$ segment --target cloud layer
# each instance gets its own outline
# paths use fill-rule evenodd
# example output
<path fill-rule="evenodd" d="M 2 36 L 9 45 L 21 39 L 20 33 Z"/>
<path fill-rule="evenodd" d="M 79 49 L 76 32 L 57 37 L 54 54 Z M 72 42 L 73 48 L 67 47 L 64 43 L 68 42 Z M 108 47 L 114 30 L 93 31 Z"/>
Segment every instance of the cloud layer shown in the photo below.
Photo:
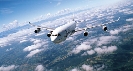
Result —
<path fill-rule="evenodd" d="M 111 53 L 117 50 L 117 47 L 116 46 L 112 46 L 106 47 L 108 46 L 103 46 L 102 48 L 98 47 L 93 50 L 96 52 L 98 53 L 96 54 L 106 54 Z"/>
<path fill-rule="evenodd" d="M 0 71 L 11 71 L 17 68 L 19 66 L 11 65 L 9 66 L 2 66 L 0 67 Z"/>
<path fill-rule="evenodd" d="M 93 48 L 91 46 L 84 43 L 82 43 L 82 44 L 73 49 L 73 51 L 72 52 L 76 54 L 83 50 L 87 50 Z"/>
<path fill-rule="evenodd" d="M 40 24 L 42 26 L 53 27 L 57 27 L 66 23 L 73 19 L 73 15 L 71 14 L 70 16 L 70 13 L 75 13 L 74 19 L 86 20 L 84 23 L 84 21 L 78 24 L 77 27 L 78 28 L 83 28 L 87 26 L 98 25 L 101 23 L 104 23 L 112 21 L 115 19 L 117 19 L 119 17 L 119 13 L 121 13 L 125 15 L 129 15 L 133 14 L 133 10 L 129 8 L 124 9 L 126 8 L 125 7 L 130 5 L 131 4 L 126 2 L 123 4 L 124 3 L 117 5 L 109 6 L 105 7 L 105 6 L 100 7 L 87 10 L 87 8 L 81 8 L 73 10 L 72 10 L 68 8 L 65 9 L 57 12 L 57 13 L 53 15 L 49 13 L 46 15 L 45 16 L 43 15 L 33 21 L 32 22 L 36 24 Z M 75 37 L 70 37 L 65 41 L 74 41 L 73 45 L 69 48 L 71 48 L 69 53 L 76 54 L 83 52 L 82 56 L 86 55 L 90 56 L 94 54 L 99 55 L 105 54 L 109 54 L 114 52 L 118 50 L 118 47 L 114 45 L 108 45 L 114 41 L 118 41 L 120 36 L 116 35 L 119 34 L 121 32 L 125 32 L 131 29 L 132 29 L 133 25 L 122 25 L 121 27 L 117 28 L 111 28 L 114 30 L 110 30 L 104 34 L 102 33 L 96 33 L 101 30 L 96 29 L 88 30 L 90 35 L 91 36 L 85 38 L 79 38 L 79 36 L 81 37 L 81 33 L 84 33 L 82 32 L 75 33 L 73 36 Z M 3 26 L 7 29 L 4 30 L 8 30 L 19 27 L 23 27 L 23 29 L 18 29 L 20 30 L 13 33 L 8 34 L 7 36 L 1 37 L 0 38 L 0 47 L 5 47 L 13 44 L 14 43 L 21 44 L 29 42 L 31 42 L 31 44 L 26 44 L 28 45 L 24 46 L 22 51 L 25 53 L 25 52 L 29 53 L 25 56 L 28 58 L 30 58 L 39 53 L 44 51 L 48 49 L 49 45 L 52 44 L 48 39 L 50 38 L 45 39 L 46 31 L 43 31 L 39 34 L 34 34 L 34 30 L 37 28 L 35 27 L 24 28 L 27 22 L 23 23 L 25 24 L 20 23 L 16 20 L 13 21 L 13 22 L 7 25 L 5 25 Z M 84 64 L 79 67 L 72 69 L 72 71 L 83 71 L 81 70 L 88 71 L 95 71 L 94 66 Z M 14 69 L 18 66 L 12 65 L 10 66 L 2 66 L 0 67 L 0 71 L 9 71 Z M 37 71 L 42 71 L 46 70 L 44 66 L 43 65 L 39 65 L 34 69 Z M 126 22 L 132 22 L 133 20 L 133 18 L 128 18 L 127 17 Z M 11 52 L 10 51 L 14 50 L 13 46 L 12 48 L 7 48 L 6 52 L 7 51 Z M 99 68 L 96 68 L 99 70 L 105 67 L 103 66 Z M 41 21 L 43 20 L 49 20 L 43 22 Z M 112 27 L 112 24 L 109 26 Z M 95 36 L 93 35 L 90 34 L 95 34 Z M 50 20 L 48 19 L 52 19 L 54 20 Z M 124 24 L 126 23 L 122 23 L 120 24 Z M 57 46 L 59 45 L 55 45 L 55 47 Z M 64 17 L 62 17 L 59 16 L 63 16 Z M 80 11 L 83 10 L 82 12 Z M 112 23 L 115 24 L 117 23 Z M 54 47 L 53 45 L 52 47 Z M 45 33 L 42 33 L 43 32 Z M 100 36 L 97 36 L 98 35 Z"/>
<path fill-rule="evenodd" d="M 104 65 L 100 65 L 99 68 L 96 64 L 96 66 L 94 66 L 83 64 L 81 67 L 72 69 L 71 71 L 101 71 L 105 68 Z"/>
<path fill-rule="evenodd" d="M 38 65 L 35 69 L 35 71 L 45 71 L 45 67 L 44 69 L 43 65 Z"/>

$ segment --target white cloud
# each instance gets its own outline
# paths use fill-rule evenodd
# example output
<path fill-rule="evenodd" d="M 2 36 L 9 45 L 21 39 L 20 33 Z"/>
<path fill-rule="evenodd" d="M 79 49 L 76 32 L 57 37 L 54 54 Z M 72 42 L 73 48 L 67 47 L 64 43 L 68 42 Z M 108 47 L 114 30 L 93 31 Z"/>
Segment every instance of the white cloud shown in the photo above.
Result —
<path fill-rule="evenodd" d="M 36 39 L 35 38 L 33 43 L 36 44 L 44 42 L 43 41 Z"/>
<path fill-rule="evenodd" d="M 70 71 L 82 71 L 76 68 L 75 68 Z"/>
<path fill-rule="evenodd" d="M 20 40 L 20 43 L 24 43 L 25 42 L 29 40 L 27 40 L 23 39 L 25 40 Z"/>
<path fill-rule="evenodd" d="M 31 38 L 31 40 L 34 44 L 23 49 L 23 51 L 30 51 L 30 53 L 25 57 L 31 57 L 36 54 L 42 51 L 47 49 L 47 44 L 48 42 L 44 40 L 35 39 Z M 42 49 L 39 49 L 40 48 Z"/>
<path fill-rule="evenodd" d="M 133 14 L 133 11 L 125 11 L 127 12 L 123 12 L 126 14 Z"/>
<path fill-rule="evenodd" d="M 103 36 L 99 37 L 99 38 L 97 42 L 97 46 L 100 46 L 104 44 L 104 45 L 109 43 L 113 41 L 118 39 L 118 37 L 114 36 Z"/>
<path fill-rule="evenodd" d="M 92 55 L 96 53 L 94 52 L 98 53 L 107 53 L 112 52 L 109 46 L 108 48 L 106 47 L 105 49 L 103 48 L 104 49 L 100 48 L 94 48 L 94 50 L 93 50 L 91 45 L 95 44 L 95 45 L 99 47 L 100 46 L 108 44 L 112 42 L 113 41 L 118 40 L 119 37 L 113 36 L 102 36 L 97 38 L 91 39 L 90 38 L 87 42 L 87 40 L 80 45 L 73 49 L 72 52 L 72 53 L 76 54 L 80 53 L 82 50 L 86 51 L 80 56 L 88 55 Z M 113 49 L 113 51 L 115 51 L 115 47 L 111 46 Z M 116 48 L 117 48 L 117 47 L 116 46 Z M 100 52 L 98 52 L 98 51 L 99 51 Z"/>
<path fill-rule="evenodd" d="M 133 18 L 128 18 L 130 19 L 126 19 L 126 21 L 130 21 L 128 22 L 133 21 Z"/>
<path fill-rule="evenodd" d="M 19 41 L 21 43 L 25 41 L 23 40 L 27 40 L 29 36 L 31 36 L 34 32 L 33 33 L 34 28 L 29 28 L 31 29 L 27 29 L 21 30 L 15 33 L 9 34 L 8 36 L 1 38 L 0 39 L 0 47 L 5 47 L 3 46 L 12 45 L 10 44 L 16 41 Z M 27 31 L 28 31 L 28 32 L 27 33 Z"/>
<path fill-rule="evenodd" d="M 25 57 L 31 57 L 36 54 L 44 50 L 45 49 L 36 49 L 32 51 Z"/>
<path fill-rule="evenodd" d="M 93 50 L 96 52 L 98 53 L 96 54 L 108 54 L 113 52 L 117 50 L 117 47 L 116 46 L 112 46 L 106 47 L 108 46 L 103 46 L 102 48 L 98 47 Z"/>
<path fill-rule="evenodd" d="M 4 25 L 3 28 L 5 30 L 9 30 L 13 28 L 18 27 L 18 23 L 19 24 L 17 20 L 12 21 L 14 22 L 7 24 L 9 25 Z"/>
<path fill-rule="evenodd" d="M 80 56 L 84 56 L 88 55 L 87 52 L 85 52 Z"/>
<path fill-rule="evenodd" d="M 89 55 L 92 55 L 96 52 L 93 50 L 89 50 L 91 51 L 87 51 L 88 56 Z"/>
<path fill-rule="evenodd" d="M 23 49 L 23 51 L 30 51 L 40 48 L 44 45 L 47 44 L 47 41 L 45 41 L 38 39 L 32 39 L 31 37 L 31 40 L 34 44 Z"/>
<path fill-rule="evenodd" d="M 0 47 L 3 47 L 7 45 L 10 45 L 10 43 L 7 43 L 10 41 L 6 38 L 0 38 Z"/>
<path fill-rule="evenodd" d="M 13 49 L 14 48 L 10 48 L 5 51 L 9 51 Z"/>
<path fill-rule="evenodd" d="M 131 29 L 132 29 L 133 25 L 132 23 L 131 25 L 127 25 L 123 26 L 120 28 L 112 30 L 110 30 L 110 34 L 113 35 L 119 34 L 121 32 L 125 32 Z M 129 21 L 129 20 L 128 19 L 128 21 Z M 130 21 L 131 21 L 131 20 L 130 19 Z"/>
<path fill-rule="evenodd" d="M 84 65 L 86 64 L 82 65 L 82 69 L 86 71 L 94 71 L 93 67 L 89 65 Z"/>
<path fill-rule="evenodd" d="M 43 65 L 38 65 L 35 70 L 36 71 L 44 71 L 45 69 Z"/>
<path fill-rule="evenodd" d="M 105 67 L 105 65 L 94 65 L 94 66 L 83 64 L 81 67 L 77 68 L 75 68 L 69 71 L 102 71 Z"/>
<path fill-rule="evenodd" d="M 82 44 L 73 49 L 72 53 L 77 54 L 81 52 L 79 51 L 86 50 L 93 48 L 89 45 L 85 43 L 82 43 Z"/>
<path fill-rule="evenodd" d="M 58 11 L 56 14 L 56 15 L 60 15 L 69 13 L 71 10 L 72 9 L 67 8 L 66 9 Z"/>
<path fill-rule="evenodd" d="M 111 30 L 110 33 L 112 35 L 118 34 L 120 31 L 121 30 L 116 29 L 115 30 Z"/>
<path fill-rule="evenodd" d="M 47 13 L 46 16 L 51 16 L 51 13 Z"/>
<path fill-rule="evenodd" d="M 41 52 L 42 51 L 47 49 L 47 44 L 48 42 L 44 40 L 34 39 L 32 38 L 30 39 L 34 44 L 23 49 L 23 51 L 30 51 L 30 53 L 25 57 L 31 57 L 36 54 Z M 39 50 L 39 48 L 40 48 L 40 49 Z"/>
<path fill-rule="evenodd" d="M 37 43 L 39 44 L 35 44 L 27 47 L 22 50 L 25 51 L 31 51 L 35 49 L 39 48 L 43 45 L 41 44 Z"/>
<path fill-rule="evenodd" d="M 11 65 L 9 66 L 2 66 L 0 67 L 0 71 L 11 71 L 17 68 L 19 66 Z"/>
<path fill-rule="evenodd" d="M 133 25 L 125 25 L 127 26 L 123 26 L 122 31 L 123 32 L 125 32 L 129 30 L 133 29 L 133 27 L 132 29 Z"/>

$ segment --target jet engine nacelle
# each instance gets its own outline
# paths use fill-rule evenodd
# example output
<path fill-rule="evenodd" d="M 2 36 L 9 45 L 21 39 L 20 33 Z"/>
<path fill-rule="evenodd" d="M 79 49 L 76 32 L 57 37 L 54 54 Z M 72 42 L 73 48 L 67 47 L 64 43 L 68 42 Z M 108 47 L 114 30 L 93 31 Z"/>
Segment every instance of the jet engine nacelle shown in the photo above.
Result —
<path fill-rule="evenodd" d="M 84 36 L 88 36 L 88 32 L 84 32 Z"/>
<path fill-rule="evenodd" d="M 41 31 L 41 28 L 36 28 L 38 29 L 33 32 L 38 33 Z"/>
<path fill-rule="evenodd" d="M 51 33 L 48 33 L 47 36 L 50 37 L 51 35 Z"/>
<path fill-rule="evenodd" d="M 49 36 L 50 38 L 53 31 L 49 31 L 51 32 L 47 34 L 48 38 Z"/>
<path fill-rule="evenodd" d="M 103 26 L 103 30 L 106 31 L 107 31 L 107 26 Z"/>

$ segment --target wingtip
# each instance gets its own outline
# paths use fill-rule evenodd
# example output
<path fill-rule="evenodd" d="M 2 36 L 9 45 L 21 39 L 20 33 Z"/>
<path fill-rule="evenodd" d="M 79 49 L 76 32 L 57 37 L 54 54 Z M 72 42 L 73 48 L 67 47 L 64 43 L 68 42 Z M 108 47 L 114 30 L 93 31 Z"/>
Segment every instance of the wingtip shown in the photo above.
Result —
<path fill-rule="evenodd" d="M 117 21 L 121 20 L 120 19 L 120 17 L 119 17 Z"/>

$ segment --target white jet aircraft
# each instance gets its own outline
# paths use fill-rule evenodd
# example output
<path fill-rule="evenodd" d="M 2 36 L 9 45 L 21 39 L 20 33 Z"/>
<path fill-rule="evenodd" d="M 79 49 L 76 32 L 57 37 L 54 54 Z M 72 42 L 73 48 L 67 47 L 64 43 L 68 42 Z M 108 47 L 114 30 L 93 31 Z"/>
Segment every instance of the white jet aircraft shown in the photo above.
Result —
<path fill-rule="evenodd" d="M 117 20 L 106 23 L 100 25 L 87 27 L 85 28 L 80 29 L 76 29 L 76 24 L 82 21 L 75 21 L 73 18 L 73 21 L 71 21 L 66 24 L 56 28 L 57 29 L 50 28 L 39 26 L 32 24 L 29 22 L 30 25 L 38 27 L 37 30 L 36 30 L 33 32 L 38 33 L 42 30 L 40 29 L 45 29 L 50 31 L 51 32 L 46 35 L 51 38 L 51 41 L 55 43 L 59 43 L 66 40 L 68 37 L 76 32 L 80 31 L 84 31 L 84 36 L 87 36 L 88 34 L 87 29 L 95 28 L 96 27 L 101 27 L 99 26 L 103 27 L 103 30 L 106 31 L 107 31 L 107 26 L 106 25 L 114 22 L 119 21 L 120 18 L 120 16 Z"/>

